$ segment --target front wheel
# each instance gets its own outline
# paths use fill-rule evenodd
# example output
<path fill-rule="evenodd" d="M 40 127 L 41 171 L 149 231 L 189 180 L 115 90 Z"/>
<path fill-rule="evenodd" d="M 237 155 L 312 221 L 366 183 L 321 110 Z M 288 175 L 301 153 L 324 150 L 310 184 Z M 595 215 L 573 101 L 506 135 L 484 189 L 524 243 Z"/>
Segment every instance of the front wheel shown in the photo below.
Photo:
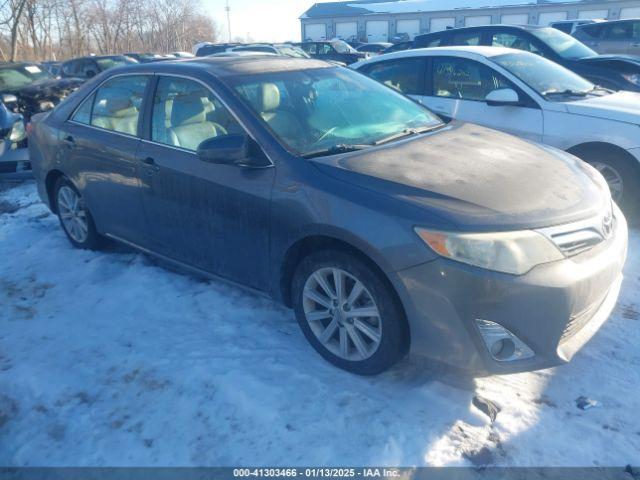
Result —
<path fill-rule="evenodd" d="M 342 369 L 361 375 L 375 375 L 388 369 L 401 359 L 407 351 L 408 337 L 404 315 L 388 285 L 377 272 L 355 257 L 341 251 L 327 250 L 311 254 L 300 263 L 295 272 L 293 282 L 294 308 L 298 322 L 307 339 L 323 358 Z"/>
<path fill-rule="evenodd" d="M 79 248 L 96 250 L 103 246 L 105 238 L 98 234 L 92 217 L 83 199 L 75 186 L 67 179 L 61 176 L 56 183 L 55 188 L 55 192 L 56 208 L 61 225 L 70 242 L 75 246 Z"/>

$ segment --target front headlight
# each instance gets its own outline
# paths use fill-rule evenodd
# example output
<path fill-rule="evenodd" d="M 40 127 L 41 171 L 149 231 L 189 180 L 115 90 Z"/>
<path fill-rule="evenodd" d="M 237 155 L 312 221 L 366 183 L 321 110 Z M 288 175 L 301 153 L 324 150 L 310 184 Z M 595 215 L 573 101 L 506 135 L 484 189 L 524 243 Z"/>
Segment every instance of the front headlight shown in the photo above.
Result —
<path fill-rule="evenodd" d="M 22 120 L 17 120 L 13 125 L 8 137 L 9 141 L 16 143 L 21 141 L 26 138 L 26 133 L 25 126 Z"/>
<path fill-rule="evenodd" d="M 500 272 L 518 275 L 525 274 L 533 268 L 538 265 L 555 261 L 565 258 L 555 245 L 541 234 L 531 231 L 521 231 L 486 233 L 467 233 L 435 231 L 416 227 L 416 232 L 425 243 L 439 255 L 463 263 Z"/>
<path fill-rule="evenodd" d="M 53 109 L 55 105 L 54 104 L 52 101 L 42 101 L 40 102 L 39 103 L 39 109 L 42 113 L 43 112 Z"/>
<path fill-rule="evenodd" d="M 629 82 L 638 86 L 640 86 L 640 74 L 638 73 L 632 73 L 628 74 L 622 74 L 623 78 Z"/>

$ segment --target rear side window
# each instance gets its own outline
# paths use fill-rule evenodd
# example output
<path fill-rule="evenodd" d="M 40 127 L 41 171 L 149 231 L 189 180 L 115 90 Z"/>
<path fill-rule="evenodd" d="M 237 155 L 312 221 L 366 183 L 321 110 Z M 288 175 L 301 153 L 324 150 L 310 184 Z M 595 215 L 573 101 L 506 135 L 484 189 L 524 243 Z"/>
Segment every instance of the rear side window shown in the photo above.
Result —
<path fill-rule="evenodd" d="M 601 38 L 605 30 L 605 25 L 601 24 L 593 24 L 591 25 L 580 26 L 577 28 L 577 32 L 584 33 L 593 38 Z"/>
<path fill-rule="evenodd" d="M 191 80 L 173 77 L 160 77 L 154 98 L 152 121 L 152 141 L 192 151 L 196 151 L 200 143 L 208 139 L 235 133 L 242 133 L 243 129 L 223 104 L 205 87 L 199 83 Z"/>
<path fill-rule="evenodd" d="M 366 71 L 367 75 L 372 78 L 405 94 L 424 95 L 423 86 L 425 60 L 418 58 L 405 58 L 407 59 L 393 60 L 376 63 Z"/>
<path fill-rule="evenodd" d="M 567 22 L 563 22 L 565 23 L 552 23 L 551 26 L 565 33 L 570 34 L 572 31 L 573 27 L 573 23 Z"/>
<path fill-rule="evenodd" d="M 92 108 L 90 116 L 90 125 L 107 130 L 134 136 L 137 135 L 137 128 L 145 90 L 149 78 L 144 75 L 132 75 L 112 78 L 103 84 L 93 95 Z M 75 114 L 80 116 L 80 121 L 86 118 L 86 104 L 90 103 L 89 98 Z"/>
<path fill-rule="evenodd" d="M 441 57 L 433 59 L 433 96 L 463 100 L 484 101 L 487 95 L 495 90 L 505 88 L 514 88 L 504 77 L 485 65 L 471 60 L 456 58 Z"/>
<path fill-rule="evenodd" d="M 95 94 L 92 95 L 86 99 L 76 111 L 72 118 L 73 121 L 84 124 L 89 125 L 91 122 L 91 113 L 95 97 Z"/>
<path fill-rule="evenodd" d="M 414 41 L 414 48 L 429 48 L 436 47 L 444 45 L 444 41 L 445 35 L 431 35 L 420 38 L 422 37 L 417 37 Z"/>

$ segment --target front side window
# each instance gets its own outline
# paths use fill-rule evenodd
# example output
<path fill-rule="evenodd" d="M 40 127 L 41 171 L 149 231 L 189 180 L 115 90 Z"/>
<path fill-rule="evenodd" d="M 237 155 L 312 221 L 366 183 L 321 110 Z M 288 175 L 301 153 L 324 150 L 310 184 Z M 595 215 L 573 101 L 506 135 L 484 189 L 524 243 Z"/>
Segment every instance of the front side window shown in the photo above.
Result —
<path fill-rule="evenodd" d="M 424 60 L 420 58 L 406 58 L 408 59 L 393 60 L 376 63 L 366 71 L 368 76 L 382 83 L 406 94 L 419 95 L 423 95 Z"/>
<path fill-rule="evenodd" d="M 191 80 L 174 77 L 163 77 L 159 80 L 154 99 L 152 121 L 152 141 L 192 151 L 196 151 L 200 143 L 211 138 L 243 132 L 242 128 L 228 110 L 213 94 L 210 90 L 199 83 Z"/>
<path fill-rule="evenodd" d="M 363 148 L 388 141 L 407 132 L 437 127 L 442 124 L 439 118 L 417 103 L 365 76 L 351 70 L 332 68 L 304 70 L 238 77 L 232 80 L 236 91 L 241 99 L 287 148 L 302 156 L 309 156 L 322 151 L 331 151 L 349 146 Z"/>
<path fill-rule="evenodd" d="M 513 88 L 505 78 L 487 66 L 472 60 L 457 58 L 433 58 L 433 96 L 463 100 L 484 101 L 487 95 L 495 90 L 506 88 Z"/>
<path fill-rule="evenodd" d="M 146 86 L 148 81 L 148 76 L 142 75 L 117 76 L 104 83 L 95 93 L 90 121 L 91 125 L 103 129 L 135 136 L 137 132 L 137 128 Z"/>
<path fill-rule="evenodd" d="M 556 63 L 537 56 L 523 53 L 511 53 L 492 57 L 491 59 L 521 80 L 541 95 L 548 96 L 561 94 L 582 93 L 588 92 L 594 89 L 594 85 L 590 82 L 578 75 Z"/>
<path fill-rule="evenodd" d="M 463 32 L 453 35 L 452 45 L 459 46 L 477 46 L 481 44 L 482 34 L 481 32 Z"/>
<path fill-rule="evenodd" d="M 76 111 L 72 118 L 73 121 L 84 124 L 89 125 L 91 124 L 91 114 L 95 98 L 95 94 L 93 94 L 86 99 Z"/>
<path fill-rule="evenodd" d="M 543 52 L 528 38 L 522 35 L 513 33 L 502 32 L 494 34 L 492 40 L 492 46 L 510 48 L 530 52 L 539 55 L 543 55 Z"/>

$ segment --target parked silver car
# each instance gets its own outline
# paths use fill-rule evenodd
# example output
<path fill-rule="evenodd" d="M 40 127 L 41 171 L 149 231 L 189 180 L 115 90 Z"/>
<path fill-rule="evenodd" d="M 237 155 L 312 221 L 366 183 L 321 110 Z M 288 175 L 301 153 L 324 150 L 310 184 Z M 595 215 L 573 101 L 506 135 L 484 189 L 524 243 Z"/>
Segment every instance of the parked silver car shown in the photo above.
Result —
<path fill-rule="evenodd" d="M 584 25 L 576 27 L 573 36 L 587 45 L 600 54 L 619 54 L 640 55 L 640 19 L 628 19 L 608 22 L 596 23 L 589 25 Z"/>

